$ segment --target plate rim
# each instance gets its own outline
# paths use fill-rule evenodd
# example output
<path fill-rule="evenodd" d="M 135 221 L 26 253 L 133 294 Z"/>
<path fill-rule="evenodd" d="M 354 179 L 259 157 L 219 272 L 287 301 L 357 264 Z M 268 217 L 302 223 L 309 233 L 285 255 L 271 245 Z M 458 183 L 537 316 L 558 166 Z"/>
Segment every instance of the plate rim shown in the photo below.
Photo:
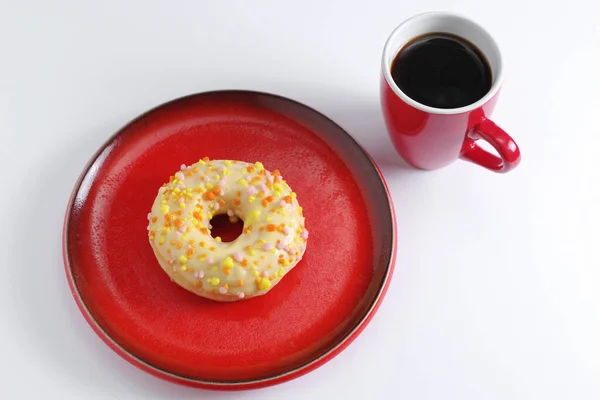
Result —
<path fill-rule="evenodd" d="M 365 148 L 348 132 L 341 126 L 323 113 L 299 101 L 277 94 L 252 90 L 231 90 L 225 89 L 194 93 L 169 100 L 149 109 L 135 117 L 120 127 L 101 144 L 82 169 L 76 181 L 68 201 L 63 223 L 62 238 L 62 252 L 64 268 L 71 293 L 78 307 L 88 324 L 100 339 L 119 356 L 134 366 L 156 377 L 175 383 L 204 389 L 221 390 L 242 390 L 262 388 L 279 384 L 292 380 L 308 373 L 325 364 L 346 349 L 363 331 L 375 315 L 387 292 L 395 266 L 397 251 L 397 228 L 394 204 L 384 177 L 379 168 Z M 76 198 L 84 180 L 99 157 L 116 138 L 131 125 L 159 109 L 187 99 L 220 94 L 239 94 L 265 96 L 286 102 L 292 103 L 318 115 L 341 130 L 365 156 L 377 174 L 387 199 L 392 225 L 392 240 L 391 253 L 382 283 L 373 302 L 350 331 L 332 347 L 317 357 L 289 371 L 257 379 L 242 381 L 216 381 L 196 379 L 180 375 L 153 365 L 128 351 L 107 333 L 94 318 L 85 303 L 75 282 L 71 265 L 69 260 L 68 241 L 69 224 Z"/>

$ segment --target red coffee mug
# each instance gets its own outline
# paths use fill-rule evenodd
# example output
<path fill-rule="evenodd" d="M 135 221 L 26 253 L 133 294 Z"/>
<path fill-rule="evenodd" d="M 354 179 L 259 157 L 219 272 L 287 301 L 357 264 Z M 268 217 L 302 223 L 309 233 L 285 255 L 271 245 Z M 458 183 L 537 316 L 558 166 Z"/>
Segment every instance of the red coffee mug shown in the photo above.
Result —
<path fill-rule="evenodd" d="M 412 17 L 405 21 L 392 32 L 385 45 L 382 59 L 381 100 L 384 118 L 392 141 L 397 151 L 408 163 L 417 168 L 430 170 L 440 168 L 450 164 L 459 157 L 495 172 L 504 173 L 516 167 L 520 160 L 520 152 L 518 146 L 508 134 L 488 118 L 492 113 L 498 97 L 503 77 L 501 54 L 497 45 L 489 33 L 480 26 L 467 18 L 452 13 L 440 12 L 429 12 Z M 430 33 L 449 33 L 462 37 L 479 48 L 489 62 L 492 72 L 492 86 L 488 93 L 478 101 L 468 106 L 451 109 L 444 109 L 432 107 L 419 103 L 403 93 L 393 80 L 391 74 L 391 66 L 394 59 L 403 46 L 414 38 Z M 497 150 L 498 156 L 485 150 L 475 142 L 483 138 Z"/>

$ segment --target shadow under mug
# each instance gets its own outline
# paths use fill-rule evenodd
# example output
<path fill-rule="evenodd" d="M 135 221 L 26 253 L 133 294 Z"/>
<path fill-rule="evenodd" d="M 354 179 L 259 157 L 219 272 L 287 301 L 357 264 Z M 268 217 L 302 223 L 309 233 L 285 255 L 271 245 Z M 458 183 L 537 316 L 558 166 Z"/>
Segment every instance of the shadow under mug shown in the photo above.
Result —
<path fill-rule="evenodd" d="M 383 53 L 380 95 L 383 114 L 390 137 L 397 151 L 405 161 L 417 168 L 431 170 L 447 166 L 459 158 L 469 161 L 495 172 L 504 173 L 516 167 L 520 160 L 520 150 L 512 138 L 489 118 L 492 113 L 498 98 L 503 79 L 502 60 L 499 48 L 489 33 L 476 23 L 462 16 L 445 12 L 429 12 L 417 15 L 405 21 L 394 30 L 386 42 Z M 460 108 L 446 109 L 431 107 L 420 103 L 407 96 L 395 83 L 391 74 L 392 63 L 400 50 L 413 39 L 430 33 L 449 33 L 461 37 L 474 44 L 484 55 L 489 63 L 492 73 L 492 85 L 487 94 L 475 103 Z M 499 155 L 488 152 L 475 142 L 480 139 L 485 140 L 495 148 Z"/>

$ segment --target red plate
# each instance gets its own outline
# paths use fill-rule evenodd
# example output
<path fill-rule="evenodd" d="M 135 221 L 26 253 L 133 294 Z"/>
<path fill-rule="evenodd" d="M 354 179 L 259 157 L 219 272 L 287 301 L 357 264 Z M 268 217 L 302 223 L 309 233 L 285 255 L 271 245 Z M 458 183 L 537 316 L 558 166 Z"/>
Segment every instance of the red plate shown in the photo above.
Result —
<path fill-rule="evenodd" d="M 115 134 L 94 156 L 79 178 L 68 206 L 65 222 L 63 248 L 66 272 L 74 296 L 84 316 L 99 336 L 122 357 L 146 371 L 168 380 L 199 387 L 223 389 L 241 389 L 267 386 L 297 377 L 318 367 L 337 354 L 359 334 L 372 317 L 383 297 L 391 276 L 395 255 L 395 224 L 392 204 L 382 176 L 363 148 L 339 126 L 316 111 L 289 99 L 261 93 L 237 91 L 198 94 L 169 102 L 139 117 Z M 303 259 L 268 295 L 233 303 L 219 303 L 201 298 L 172 283 L 156 262 L 147 238 L 146 218 L 159 186 L 183 163 L 188 165 L 205 156 L 215 159 L 235 159 L 250 162 L 261 161 L 270 170 L 278 169 L 298 195 L 311 236 Z"/>

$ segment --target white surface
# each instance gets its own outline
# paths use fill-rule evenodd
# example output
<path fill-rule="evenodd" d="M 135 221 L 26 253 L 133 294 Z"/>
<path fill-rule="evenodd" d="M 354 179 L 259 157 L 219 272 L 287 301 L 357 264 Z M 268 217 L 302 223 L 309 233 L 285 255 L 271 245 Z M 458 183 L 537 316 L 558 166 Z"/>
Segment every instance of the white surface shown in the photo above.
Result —
<path fill-rule="evenodd" d="M 600 129 L 599 125 L 600 11 L 591 1 L 573 0 L 556 5 L 543 0 L 493 2 L 474 0 L 408 2 L 404 1 L 272 1 L 127 1 L 0 1 L 0 164 L 2 225 L 0 240 L 5 275 L 0 280 L 0 399 L 282 399 L 364 399 L 368 398 L 489 400 L 524 399 L 599 399 L 600 391 L 600 251 L 593 248 L 600 240 Z M 87 326 L 71 298 L 62 269 L 60 237 L 63 214 L 72 185 L 91 154 L 115 130 L 146 109 L 173 98 L 202 90 L 244 88 L 278 93 L 314 106 L 341 124 L 365 144 L 383 170 L 395 201 L 399 226 L 398 265 L 386 299 L 372 323 L 348 349 L 325 366 L 295 381 L 263 390 L 231 394 L 200 391 L 162 382 L 132 367 L 110 351 Z M 515 137 L 523 152 L 523 162 L 518 169 L 502 177 L 462 161 L 437 172 L 421 172 L 402 167 L 386 136 L 378 102 L 378 83 L 381 52 L 388 34 L 404 19 L 422 11 L 444 9 L 466 14 L 486 27 L 497 39 L 505 59 L 505 85 L 494 118 Z"/>

